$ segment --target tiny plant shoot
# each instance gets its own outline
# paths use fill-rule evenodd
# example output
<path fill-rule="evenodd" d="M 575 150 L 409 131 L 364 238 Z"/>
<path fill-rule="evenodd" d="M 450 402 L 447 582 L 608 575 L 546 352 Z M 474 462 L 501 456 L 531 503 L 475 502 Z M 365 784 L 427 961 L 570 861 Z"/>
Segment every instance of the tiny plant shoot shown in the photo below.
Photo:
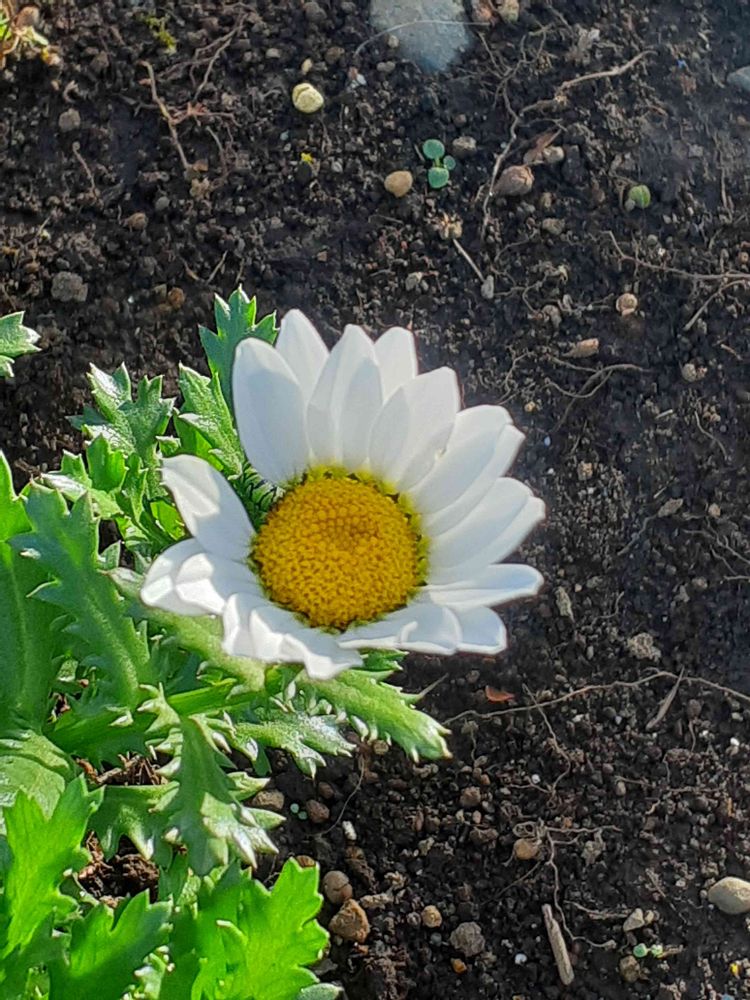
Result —
<path fill-rule="evenodd" d="M 422 146 L 422 152 L 426 160 L 433 165 L 428 169 L 428 182 L 431 188 L 438 189 L 445 187 L 450 181 L 450 172 L 456 167 L 456 161 L 451 155 L 445 155 L 445 146 L 440 140 L 432 138 L 425 141 Z"/>

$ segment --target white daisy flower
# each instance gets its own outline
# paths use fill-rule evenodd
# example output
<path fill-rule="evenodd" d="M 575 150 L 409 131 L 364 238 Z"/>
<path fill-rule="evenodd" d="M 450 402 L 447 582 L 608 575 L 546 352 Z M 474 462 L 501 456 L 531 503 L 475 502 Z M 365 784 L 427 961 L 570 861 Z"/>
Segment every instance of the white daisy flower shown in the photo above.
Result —
<path fill-rule="evenodd" d="M 222 616 L 226 653 L 273 662 L 301 662 L 311 677 L 325 680 L 362 663 L 359 649 L 388 648 L 444 655 L 461 650 L 493 655 L 506 647 L 506 629 L 493 607 L 538 592 L 543 577 L 531 566 L 503 563 L 544 515 L 544 505 L 525 485 L 506 475 L 524 437 L 499 405 L 462 409 L 456 374 L 446 367 L 418 375 L 414 338 L 406 328 L 391 328 L 373 343 L 360 327 L 350 325 L 331 352 L 307 318 L 296 309 L 283 318 L 276 348 L 258 339 L 246 339 L 237 348 L 233 369 L 234 410 L 240 439 L 250 463 L 263 478 L 285 490 L 256 533 L 241 500 L 215 467 L 196 457 L 183 455 L 164 460 L 164 480 L 192 537 L 169 548 L 152 564 L 140 593 L 144 603 L 182 614 Z"/>

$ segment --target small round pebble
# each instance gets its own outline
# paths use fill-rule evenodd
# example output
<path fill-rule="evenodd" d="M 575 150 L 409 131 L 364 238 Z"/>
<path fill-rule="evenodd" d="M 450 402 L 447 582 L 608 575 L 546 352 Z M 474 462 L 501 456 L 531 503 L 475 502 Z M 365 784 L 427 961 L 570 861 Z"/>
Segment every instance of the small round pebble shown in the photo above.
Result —
<path fill-rule="evenodd" d="M 509 167 L 502 171 L 495 185 L 494 193 L 504 197 L 517 197 L 527 194 L 532 188 L 534 181 L 534 175 L 530 167 L 518 165 Z"/>
<path fill-rule="evenodd" d="M 352 897 L 352 888 L 348 876 L 343 872 L 334 870 L 327 873 L 322 880 L 322 887 L 323 893 L 330 903 L 340 906 Z"/>
<path fill-rule="evenodd" d="M 299 111 L 305 114 L 313 114 L 321 110 L 324 105 L 324 99 L 322 94 L 311 84 L 307 82 L 303 82 L 296 85 L 292 92 L 292 101 L 295 108 Z"/>
<path fill-rule="evenodd" d="M 359 903 L 352 899 L 348 899 L 334 916 L 329 925 L 329 931 L 347 941 L 354 941 L 361 944 L 365 942 L 370 932 L 370 927 L 367 915 Z"/>
<path fill-rule="evenodd" d="M 422 911 L 421 916 L 422 924 L 426 927 L 432 929 L 438 928 L 442 925 L 443 919 L 439 909 L 433 905 L 426 905 Z"/>
<path fill-rule="evenodd" d="M 310 820 L 313 824 L 320 825 L 327 823 L 330 819 L 330 809 L 323 803 L 314 799 L 310 799 L 305 804 L 305 809 Z"/>
<path fill-rule="evenodd" d="M 81 125 L 81 117 L 78 111 L 74 108 L 70 108 L 59 115 L 58 124 L 61 132 L 66 133 L 78 130 Z"/>
<path fill-rule="evenodd" d="M 408 194 L 413 185 L 413 176 L 409 170 L 398 170 L 390 173 L 384 178 L 384 186 L 386 190 L 396 198 L 401 198 Z"/>

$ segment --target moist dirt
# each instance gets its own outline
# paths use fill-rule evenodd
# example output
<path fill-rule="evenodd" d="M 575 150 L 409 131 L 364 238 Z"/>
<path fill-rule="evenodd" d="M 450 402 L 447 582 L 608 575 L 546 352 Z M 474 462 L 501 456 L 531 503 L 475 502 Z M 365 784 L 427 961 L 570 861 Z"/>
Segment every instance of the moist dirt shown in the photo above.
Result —
<path fill-rule="evenodd" d="M 9 63 L 1 77 L 0 313 L 23 308 L 43 351 L 17 363 L 15 379 L 0 386 L 0 438 L 19 484 L 81 446 L 67 419 L 86 399 L 86 367 L 126 364 L 134 377 L 162 372 L 174 393 L 179 362 L 204 367 L 195 328 L 211 322 L 212 296 L 243 284 L 264 311 L 301 307 L 332 342 L 345 322 L 413 327 L 425 367 L 448 363 L 460 372 L 467 404 L 504 403 L 528 437 L 515 471 L 547 501 L 549 517 L 520 554 L 547 577 L 542 597 L 507 610 L 510 648 L 500 657 L 409 658 L 400 682 L 453 731 L 451 761 L 413 764 L 397 750 L 366 746 L 307 781 L 281 755 L 275 758 L 275 786 L 308 817 L 289 817 L 279 858 L 303 854 L 347 873 L 372 927 L 364 944 L 334 941 L 321 975 L 343 984 L 350 1000 L 429 998 L 717 1000 L 750 996 L 750 942 L 746 918 L 725 916 L 707 904 L 706 889 L 722 875 L 750 876 L 750 647 L 748 478 L 750 245 L 750 97 L 726 78 L 750 60 L 750 2 L 523 0 L 515 24 L 499 16 L 512 4 L 478 0 L 470 14 L 473 47 L 446 75 L 426 75 L 368 23 L 368 2 L 167 2 L 159 5 L 61 0 L 44 4 L 44 29 L 63 57 L 57 72 L 35 60 Z M 91 891 L 115 897 L 153 886 L 154 871 L 126 851 L 86 873 Z M 432 191 L 419 148 L 432 137 L 441 139 L 458 160 L 447 187 Z M 560 924 L 576 979 L 568 988 L 561 983 L 541 914 L 546 903 Z M 530 159 L 533 185 L 522 197 L 492 196 L 492 179 Z M 325 107 L 312 117 L 294 111 L 289 92 L 304 78 L 324 93 Z M 394 170 L 412 171 L 414 187 L 398 200 L 382 184 Z M 649 186 L 650 206 L 625 210 L 633 184 Z M 663 947 L 662 957 L 627 960 L 640 942 Z M 424 926 L 423 907 L 438 907 L 441 926 Z M 639 907 L 644 925 L 622 929 Z"/>

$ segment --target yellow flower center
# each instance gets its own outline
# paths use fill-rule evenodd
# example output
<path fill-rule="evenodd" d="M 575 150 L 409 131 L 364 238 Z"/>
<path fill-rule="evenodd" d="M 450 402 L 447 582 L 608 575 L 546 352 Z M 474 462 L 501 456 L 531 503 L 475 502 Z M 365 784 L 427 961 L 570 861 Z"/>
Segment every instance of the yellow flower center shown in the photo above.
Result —
<path fill-rule="evenodd" d="M 331 470 L 306 479 L 289 490 L 271 510 L 254 541 L 250 559 L 270 599 L 303 617 L 310 626 L 341 630 L 356 622 L 372 621 L 404 605 L 423 580 L 425 567 L 425 544 L 419 535 L 419 520 L 402 499 L 386 492 L 382 485 Z"/>

